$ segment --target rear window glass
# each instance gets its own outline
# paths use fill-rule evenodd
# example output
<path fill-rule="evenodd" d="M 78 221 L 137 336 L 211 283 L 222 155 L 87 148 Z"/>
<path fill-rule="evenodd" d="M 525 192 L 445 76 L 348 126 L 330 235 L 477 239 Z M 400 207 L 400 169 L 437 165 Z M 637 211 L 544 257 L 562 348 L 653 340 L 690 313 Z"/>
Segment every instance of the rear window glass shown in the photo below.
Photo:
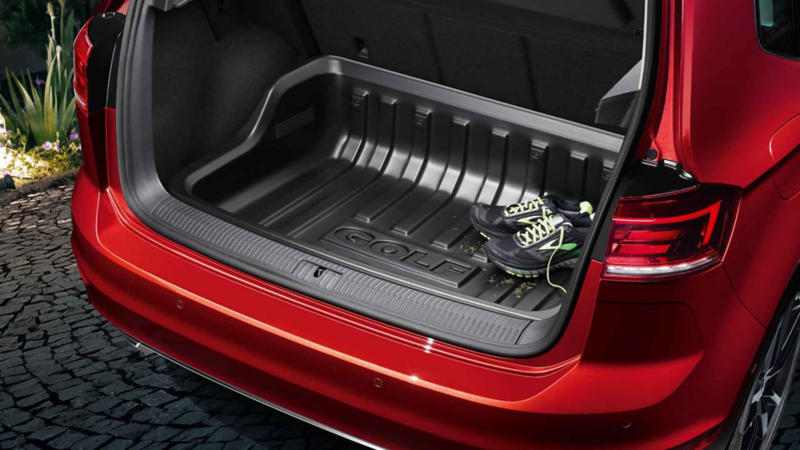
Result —
<path fill-rule="evenodd" d="M 775 54 L 791 58 L 800 58 L 800 0 L 756 0 L 757 25 L 760 42 L 764 49 Z"/>

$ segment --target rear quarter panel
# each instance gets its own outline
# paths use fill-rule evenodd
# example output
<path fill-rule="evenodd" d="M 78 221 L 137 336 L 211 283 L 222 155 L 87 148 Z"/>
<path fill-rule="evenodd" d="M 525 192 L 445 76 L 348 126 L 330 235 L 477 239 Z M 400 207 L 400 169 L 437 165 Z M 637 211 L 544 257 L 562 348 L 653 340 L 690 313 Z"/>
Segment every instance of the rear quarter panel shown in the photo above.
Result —
<path fill-rule="evenodd" d="M 800 62 L 772 55 L 761 49 L 757 36 L 753 2 L 727 2 L 700 0 L 688 0 L 683 3 L 683 22 L 681 40 L 681 73 L 678 97 L 680 118 L 675 130 L 680 146 L 679 151 L 688 170 L 701 182 L 730 184 L 745 187 L 750 185 L 774 166 L 769 144 L 773 135 L 785 124 L 800 112 Z M 800 136 L 795 136 L 796 144 L 800 144 Z"/>
<path fill-rule="evenodd" d="M 758 184 L 747 191 L 743 196 L 733 236 L 723 263 L 737 294 L 743 303 L 762 325 L 767 326 L 796 268 L 800 254 L 800 196 L 796 195 L 788 199 L 783 199 L 771 178 L 765 176 Z M 788 162 L 800 159 L 795 154 Z M 800 173 L 794 172 L 794 178 L 800 177 Z"/>

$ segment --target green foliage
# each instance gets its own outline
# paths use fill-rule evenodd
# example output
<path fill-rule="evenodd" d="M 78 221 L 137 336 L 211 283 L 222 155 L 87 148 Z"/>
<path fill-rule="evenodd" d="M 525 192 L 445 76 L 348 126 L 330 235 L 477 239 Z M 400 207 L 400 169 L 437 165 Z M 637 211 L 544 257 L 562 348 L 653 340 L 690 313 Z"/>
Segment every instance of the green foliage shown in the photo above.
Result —
<path fill-rule="evenodd" d="M 44 53 L 48 40 L 47 36 L 40 31 L 48 26 L 49 16 L 45 13 L 48 0 L 0 0 L 0 27 L 4 32 L 5 44 L 14 47 L 26 47 L 34 50 L 44 57 Z M 78 25 L 84 24 L 100 0 L 65 0 L 62 7 L 75 12 L 75 17 Z"/>
<path fill-rule="evenodd" d="M 58 135 L 64 136 L 75 122 L 75 102 L 72 89 L 73 70 L 71 56 L 72 43 L 74 39 L 74 16 L 71 12 L 65 22 L 65 0 L 59 0 L 61 8 L 59 33 L 56 32 L 56 20 L 52 4 L 47 3 L 47 12 L 50 18 L 50 31 L 46 48 L 47 60 L 47 76 L 44 82 L 44 92 L 40 93 L 36 83 L 29 74 L 18 77 L 6 70 L 11 100 L 10 102 L 4 97 L 0 96 L 0 100 L 7 111 L 8 120 L 13 128 L 23 133 L 32 135 L 34 142 L 40 145 L 58 140 Z"/>
<path fill-rule="evenodd" d="M 73 130 L 67 135 L 59 134 L 53 142 L 46 142 L 42 145 L 34 146 L 29 146 L 27 136 L 19 130 L 11 131 L 6 129 L 2 114 L 0 114 L 0 174 L 9 173 L 14 177 L 20 179 L 33 179 L 57 173 L 79 167 L 81 162 L 81 148 L 77 133 Z"/>
<path fill-rule="evenodd" d="M 0 96 L 0 147 L 0 171 L 8 171 L 16 178 L 36 178 L 78 167 L 81 161 L 81 150 L 79 137 L 75 130 L 75 102 L 72 87 L 73 76 L 72 45 L 74 38 L 74 15 L 67 12 L 67 0 L 59 0 L 60 14 L 57 28 L 55 11 L 51 2 L 47 4 L 42 15 L 49 18 L 50 33 L 46 35 L 47 80 L 33 80 L 30 74 L 17 76 L 6 69 L 10 100 Z M 35 3 L 21 0 L 23 4 Z"/>

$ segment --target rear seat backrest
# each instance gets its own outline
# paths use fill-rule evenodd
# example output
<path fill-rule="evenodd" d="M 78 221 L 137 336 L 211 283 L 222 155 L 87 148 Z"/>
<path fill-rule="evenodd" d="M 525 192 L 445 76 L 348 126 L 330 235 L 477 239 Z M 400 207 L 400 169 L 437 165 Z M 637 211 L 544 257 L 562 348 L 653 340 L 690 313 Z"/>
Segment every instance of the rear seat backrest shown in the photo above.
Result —
<path fill-rule="evenodd" d="M 313 33 L 322 54 L 340 56 L 364 62 L 433 82 L 441 83 L 427 29 L 425 15 L 417 11 L 373 0 L 303 0 L 304 9 Z M 359 57 L 356 42 L 362 38 L 370 52 L 368 61 Z"/>
<path fill-rule="evenodd" d="M 641 26 L 642 14 L 639 0 L 561 0 L 547 4 L 518 0 L 300 0 L 321 53 L 345 57 L 526 108 L 585 124 L 592 125 L 598 101 L 640 58 L 641 36 L 634 31 Z M 592 8 L 575 9 L 580 2 L 591 2 Z M 563 18 L 575 11 L 582 13 L 571 20 Z M 548 15 L 531 8 L 547 8 Z"/>

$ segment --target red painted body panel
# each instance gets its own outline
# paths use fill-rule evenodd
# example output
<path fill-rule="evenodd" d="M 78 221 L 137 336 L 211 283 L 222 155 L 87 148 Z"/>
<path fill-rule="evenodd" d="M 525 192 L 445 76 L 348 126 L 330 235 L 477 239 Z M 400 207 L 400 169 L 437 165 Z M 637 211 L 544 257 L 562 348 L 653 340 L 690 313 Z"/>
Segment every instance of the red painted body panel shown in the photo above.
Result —
<path fill-rule="evenodd" d="M 700 181 L 706 183 L 720 183 L 746 187 L 773 167 L 774 163 L 770 151 L 770 144 L 773 134 L 800 111 L 800 63 L 766 53 L 760 48 L 755 29 L 754 8 L 752 2 L 733 3 L 702 0 L 688 0 L 683 3 L 681 30 L 681 67 L 677 101 L 680 114 L 678 132 L 680 147 L 678 152 L 686 168 Z"/>
<path fill-rule="evenodd" d="M 244 274 L 164 238 L 143 225 L 127 207 L 118 180 L 114 110 L 79 117 L 87 157 L 73 195 L 73 249 L 88 286 L 89 298 L 101 313 L 128 334 L 174 358 L 247 392 L 368 441 L 396 448 L 444 447 L 539 448 L 667 448 L 687 441 L 718 425 L 728 414 L 800 254 L 800 237 L 789 224 L 800 222 L 800 202 L 796 193 L 798 155 L 787 156 L 775 169 L 770 143 L 776 131 L 800 111 L 800 90 L 796 88 L 800 65 L 760 51 L 753 27 L 753 6 L 688 0 L 681 5 L 665 1 L 658 86 L 647 133 L 663 158 L 678 160 L 702 182 L 726 183 L 746 187 L 724 263 L 694 276 L 658 283 L 600 282 L 602 264 L 592 260 L 568 326 L 556 346 L 538 357 L 523 359 L 494 357 L 436 341 L 427 352 L 429 338 L 390 326 Z M 101 5 L 127 9 L 127 3 L 105 0 Z M 778 149 L 794 135 L 779 135 Z M 644 139 L 639 151 L 650 147 L 650 139 Z M 383 388 L 374 386 L 376 376 L 383 380 Z"/>
<path fill-rule="evenodd" d="M 770 153 L 773 159 L 773 162 L 777 164 L 794 150 L 800 147 L 800 115 L 798 115 L 782 126 L 773 136 L 770 142 Z"/>
<path fill-rule="evenodd" d="M 774 159 L 771 143 L 776 132 L 800 112 L 800 89 L 797 82 L 800 77 L 800 63 L 769 54 L 761 49 L 756 35 L 754 9 L 751 3 L 732 4 L 698 0 L 688 0 L 684 2 L 664 2 L 665 18 L 661 49 L 662 87 L 658 90 L 651 115 L 652 142 L 644 142 L 637 153 L 641 158 L 649 147 L 658 149 L 660 159 L 677 160 L 701 182 L 727 184 L 746 188 L 771 169 L 780 158 Z M 781 130 L 780 153 L 793 141 L 795 148 L 800 142 L 799 123 Z"/>
<path fill-rule="evenodd" d="M 792 200 L 800 191 L 800 152 L 795 152 L 792 156 L 788 157 L 772 175 L 775 186 L 778 191 L 780 196 L 785 200 Z"/>
<path fill-rule="evenodd" d="M 800 235 L 796 224 L 800 223 L 800 197 L 796 196 L 787 201 L 782 199 L 775 185 L 769 178 L 765 178 L 756 186 L 747 191 L 743 197 L 737 220 L 736 230 L 729 245 L 729 249 L 723 264 L 738 295 L 746 306 L 763 325 L 768 324 L 784 290 L 796 268 L 800 254 Z M 797 186 L 799 158 L 794 154 L 775 173 L 776 181 L 787 173 L 790 180 Z"/>

